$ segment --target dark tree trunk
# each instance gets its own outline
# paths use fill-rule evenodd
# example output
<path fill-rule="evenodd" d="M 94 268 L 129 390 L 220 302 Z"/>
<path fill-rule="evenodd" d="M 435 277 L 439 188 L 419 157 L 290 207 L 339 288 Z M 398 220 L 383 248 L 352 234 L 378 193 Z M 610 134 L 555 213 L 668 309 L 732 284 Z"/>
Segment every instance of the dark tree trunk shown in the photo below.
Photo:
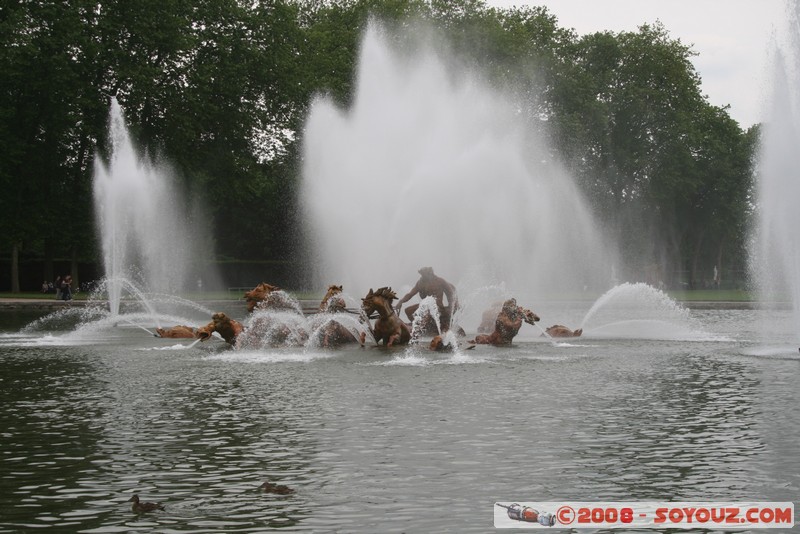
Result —
<path fill-rule="evenodd" d="M 19 248 L 20 248 L 18 243 L 14 243 L 12 246 L 11 263 L 11 293 L 20 293 L 19 268 Z"/>
<path fill-rule="evenodd" d="M 71 264 L 70 273 L 72 277 L 73 285 L 73 292 L 77 292 L 80 287 L 79 273 L 78 264 L 78 256 L 77 247 L 73 246 L 71 250 Z"/>
<path fill-rule="evenodd" d="M 44 252 L 43 280 L 53 283 L 55 278 L 54 259 L 53 240 L 49 238 L 45 239 Z"/>
<path fill-rule="evenodd" d="M 704 240 L 704 232 L 699 232 L 695 241 L 693 249 L 690 276 L 690 289 L 698 289 L 698 272 L 702 248 L 702 244 Z"/>

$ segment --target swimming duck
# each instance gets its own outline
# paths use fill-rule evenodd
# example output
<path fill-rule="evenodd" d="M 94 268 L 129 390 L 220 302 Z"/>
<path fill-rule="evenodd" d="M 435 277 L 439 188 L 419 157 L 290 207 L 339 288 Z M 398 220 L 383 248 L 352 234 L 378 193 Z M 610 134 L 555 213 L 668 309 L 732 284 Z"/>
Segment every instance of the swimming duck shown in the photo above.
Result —
<path fill-rule="evenodd" d="M 286 495 L 294 493 L 294 490 L 284 485 L 276 485 L 268 481 L 263 483 L 260 487 L 258 488 L 266 493 L 272 493 L 282 495 Z"/>
<path fill-rule="evenodd" d="M 134 513 L 142 513 L 149 512 L 157 510 L 165 510 L 164 506 L 159 503 L 144 502 L 140 502 L 139 494 L 135 494 L 127 501 L 133 503 L 131 508 Z"/>

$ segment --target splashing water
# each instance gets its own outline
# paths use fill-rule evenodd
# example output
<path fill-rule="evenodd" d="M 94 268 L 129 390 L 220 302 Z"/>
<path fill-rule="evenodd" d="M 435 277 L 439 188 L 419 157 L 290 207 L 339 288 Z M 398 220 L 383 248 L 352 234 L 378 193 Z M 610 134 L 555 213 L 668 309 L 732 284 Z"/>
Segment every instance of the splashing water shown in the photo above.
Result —
<path fill-rule="evenodd" d="M 295 346 L 302 346 L 308 341 L 309 331 L 307 322 L 302 314 L 298 314 L 291 311 L 262 309 L 256 309 L 248 320 L 244 331 L 236 339 L 236 349 L 252 350 L 261 349 L 266 347 Z"/>
<path fill-rule="evenodd" d="M 500 305 L 511 296 L 503 283 L 495 285 L 479 285 L 473 289 L 459 292 L 459 308 L 454 316 L 454 324 L 458 324 L 471 331 L 478 331 L 484 320 L 484 314 L 494 310 L 499 310 Z M 470 279 L 459 281 L 459 288 L 467 288 L 475 286 L 470 284 Z"/>
<path fill-rule="evenodd" d="M 254 350 L 266 347 L 293 346 L 302 346 L 308 341 L 309 333 L 309 324 L 303 314 L 302 306 L 297 299 L 282 290 L 277 290 L 270 293 L 265 301 L 260 302 L 246 322 L 244 332 L 237 337 L 236 348 L 247 350 Z"/>
<path fill-rule="evenodd" d="M 440 45 L 414 35 L 395 40 L 373 23 L 362 40 L 353 106 L 345 111 L 324 96 L 313 102 L 305 129 L 301 197 L 317 287 L 334 278 L 358 293 L 366 293 L 368 287 L 405 280 L 422 266 L 430 266 L 447 279 L 455 280 L 474 269 L 495 273 L 520 297 L 577 286 L 606 287 L 608 267 L 613 264 L 607 244 L 570 177 L 554 159 L 541 131 L 533 131 L 526 116 L 533 104 L 493 88 L 477 73 L 454 68 Z"/>
<path fill-rule="evenodd" d="M 93 188 L 97 228 L 101 238 L 105 275 L 90 296 L 86 308 L 56 312 L 31 323 L 23 329 L 27 333 L 75 328 L 58 339 L 66 342 L 83 339 L 89 342 L 115 336 L 109 330 L 125 325 L 153 335 L 152 327 L 178 324 L 199 325 L 213 313 L 208 308 L 174 294 L 189 287 L 188 280 L 195 280 L 201 273 L 209 280 L 216 280 L 216 273 L 198 267 L 206 256 L 198 240 L 192 238 L 191 215 L 184 201 L 186 196 L 177 194 L 167 168 L 137 154 L 126 125 L 122 110 L 116 99 L 112 97 L 109 118 L 109 136 L 110 158 L 106 163 L 99 154 L 95 159 Z M 205 235 L 203 223 L 197 223 L 198 235 Z"/>
<path fill-rule="evenodd" d="M 189 281 L 197 278 L 199 260 L 205 257 L 188 223 L 191 219 L 182 195 L 177 194 L 167 168 L 138 155 L 126 126 L 122 110 L 116 99 L 112 99 L 109 120 L 110 161 L 104 162 L 99 155 L 95 158 L 94 179 L 94 198 L 96 209 L 96 221 L 102 244 L 105 274 L 108 281 L 108 296 L 111 314 L 118 314 L 123 289 L 121 281 L 138 279 L 134 273 L 138 273 L 146 290 L 168 293 L 175 293 L 189 288 Z"/>
<path fill-rule="evenodd" d="M 417 344 L 422 336 L 433 328 L 429 328 L 430 322 L 434 323 L 436 332 L 441 332 L 441 325 L 439 309 L 435 299 L 432 295 L 421 299 L 418 307 L 414 313 L 411 330 L 411 344 Z"/>
<path fill-rule="evenodd" d="M 592 337 L 612 337 L 670 339 L 691 339 L 707 337 L 688 310 L 680 305 L 663 292 L 645 283 L 624 283 L 613 288 L 597 299 L 580 323 L 585 335 L 589 333 Z"/>
<path fill-rule="evenodd" d="M 371 335 L 368 331 L 367 324 L 360 315 L 343 312 L 339 312 L 331 313 L 321 312 L 308 317 L 308 331 L 312 332 L 306 345 L 307 349 L 319 348 L 321 340 L 323 339 L 325 330 L 331 326 L 331 323 L 336 323 L 352 335 L 355 340 L 360 340 L 362 333 L 366 338 Z"/>
<path fill-rule="evenodd" d="M 785 46 L 777 47 L 775 54 L 772 99 L 764 127 L 760 149 L 757 191 L 759 209 L 751 250 L 751 269 L 758 288 L 760 300 L 779 305 L 790 302 L 792 312 L 790 334 L 795 344 L 800 341 L 800 231 L 800 210 L 797 203 L 800 196 L 800 103 L 800 3 L 788 3 L 788 41 Z M 782 337 L 785 332 L 774 332 L 788 326 L 770 319 L 765 321 L 762 330 L 766 338 Z"/>

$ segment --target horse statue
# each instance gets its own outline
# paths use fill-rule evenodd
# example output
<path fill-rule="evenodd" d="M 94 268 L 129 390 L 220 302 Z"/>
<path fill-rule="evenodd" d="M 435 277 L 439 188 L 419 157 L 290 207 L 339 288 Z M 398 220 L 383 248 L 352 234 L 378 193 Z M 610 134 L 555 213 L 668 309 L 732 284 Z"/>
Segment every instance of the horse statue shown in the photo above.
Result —
<path fill-rule="evenodd" d="M 320 304 L 319 309 L 320 312 L 324 312 L 328 311 L 328 304 L 331 298 L 343 292 L 343 285 L 330 285 Z"/>
<path fill-rule="evenodd" d="M 409 326 L 400 319 L 392 305 L 397 296 L 390 287 L 382 287 L 375 291 L 370 289 L 366 297 L 362 299 L 362 308 L 368 317 L 376 311 L 379 316 L 374 325 L 370 330 L 377 344 L 383 341 L 386 347 L 390 347 L 396 344 L 408 344 L 411 339 L 411 331 Z"/>
<path fill-rule="evenodd" d="M 549 327 L 545 330 L 546 334 L 553 338 L 581 337 L 582 333 L 582 329 L 572 330 L 565 326 L 557 324 Z"/>
<path fill-rule="evenodd" d="M 540 320 L 539 316 L 530 310 L 517 305 L 516 300 L 512 298 L 505 301 L 500 312 L 496 317 L 494 331 L 490 334 L 479 334 L 471 343 L 480 344 L 503 345 L 509 345 L 521 328 L 523 321 L 531 325 Z"/>
<path fill-rule="evenodd" d="M 256 306 L 262 302 L 266 301 L 271 293 L 280 290 L 280 288 L 269 284 L 265 282 L 262 282 L 253 289 L 245 293 L 244 295 L 247 305 L 248 312 L 253 312 Z"/>
<path fill-rule="evenodd" d="M 342 296 L 338 294 L 341 290 L 341 286 L 330 286 L 329 293 L 326 297 L 327 301 L 323 300 L 324 306 L 320 305 L 321 312 L 308 318 L 313 328 L 312 342 L 323 348 L 333 348 L 348 344 L 359 343 L 363 346 L 366 326 L 362 323 L 360 319 L 348 313 L 345 300 Z M 336 291 L 331 297 L 330 292 L 336 287 Z"/>
<path fill-rule="evenodd" d="M 243 325 L 237 321 L 230 318 L 221 311 L 212 315 L 212 321 L 205 326 L 197 329 L 196 334 L 202 341 L 207 341 L 215 331 L 230 345 L 235 345 L 237 337 L 244 331 Z"/>
<path fill-rule="evenodd" d="M 244 297 L 247 303 L 248 312 L 252 312 L 257 308 L 264 309 L 294 311 L 298 313 L 302 313 L 296 301 L 279 287 L 263 282 L 253 289 L 245 293 Z"/>
<path fill-rule="evenodd" d="M 156 328 L 156 332 L 155 337 L 168 338 L 194 338 L 198 337 L 196 331 L 193 327 L 184 325 L 179 325 L 169 328 L 162 328 L 160 327 Z"/>

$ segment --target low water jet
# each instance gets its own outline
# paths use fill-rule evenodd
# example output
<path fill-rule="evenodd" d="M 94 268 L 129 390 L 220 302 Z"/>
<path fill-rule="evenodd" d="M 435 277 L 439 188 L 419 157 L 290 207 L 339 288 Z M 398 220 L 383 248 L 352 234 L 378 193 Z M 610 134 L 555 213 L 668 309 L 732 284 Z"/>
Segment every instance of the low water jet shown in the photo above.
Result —
<path fill-rule="evenodd" d="M 693 317 L 688 309 L 682 306 L 662 291 L 644 283 L 623 283 L 611 289 L 597 299 L 583 318 L 580 327 L 583 331 L 582 337 L 604 337 L 650 339 L 689 339 L 704 338 L 708 336 Z"/>

